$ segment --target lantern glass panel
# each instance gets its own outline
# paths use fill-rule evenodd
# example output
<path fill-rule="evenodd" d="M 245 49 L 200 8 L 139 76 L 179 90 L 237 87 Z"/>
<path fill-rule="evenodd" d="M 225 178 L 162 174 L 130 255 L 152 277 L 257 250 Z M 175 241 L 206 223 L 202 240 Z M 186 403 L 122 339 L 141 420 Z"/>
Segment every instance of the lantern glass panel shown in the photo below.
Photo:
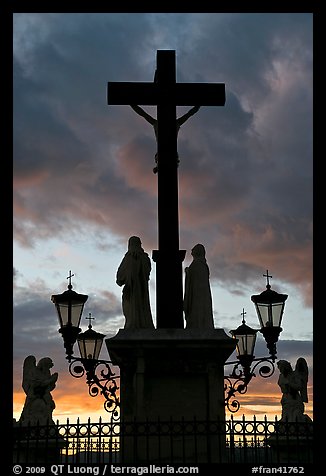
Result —
<path fill-rule="evenodd" d="M 71 305 L 71 313 L 70 322 L 73 327 L 79 327 L 80 319 L 83 311 L 84 305 L 84 303 L 76 302 L 72 302 Z M 62 326 L 65 326 L 69 324 L 69 303 L 62 303 L 57 305 L 60 309 L 61 318 L 62 322 Z"/>
<path fill-rule="evenodd" d="M 97 337 L 97 336 L 93 338 L 83 338 L 81 335 L 79 339 L 78 337 L 78 344 L 80 352 L 81 358 L 84 359 L 91 359 L 98 360 L 98 359 L 101 349 L 103 341 L 102 338 Z"/>
<path fill-rule="evenodd" d="M 246 355 L 253 355 L 253 353 L 255 345 L 256 338 L 256 334 L 252 335 L 253 334 L 246 335 L 237 335 L 234 337 L 238 339 L 237 348 L 237 352 L 239 356 Z"/>
<path fill-rule="evenodd" d="M 276 327 L 281 327 L 281 322 L 283 314 L 284 306 L 284 302 L 279 302 L 281 303 L 273 303 L 272 306 L 272 312 L 273 326 Z"/>
<path fill-rule="evenodd" d="M 278 303 L 267 303 L 269 304 L 261 303 L 257 303 L 256 307 L 261 326 L 262 328 L 269 327 L 280 327 L 283 313 L 284 306 L 284 302 L 280 302 Z"/>

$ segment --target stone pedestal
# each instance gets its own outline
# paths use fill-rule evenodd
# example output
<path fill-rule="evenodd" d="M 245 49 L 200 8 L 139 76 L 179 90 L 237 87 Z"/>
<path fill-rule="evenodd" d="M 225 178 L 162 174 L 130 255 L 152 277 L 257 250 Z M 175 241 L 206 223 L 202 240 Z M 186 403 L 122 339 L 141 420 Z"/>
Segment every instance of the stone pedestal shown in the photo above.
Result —
<path fill-rule="evenodd" d="M 198 329 L 142 329 L 126 330 L 120 329 L 115 337 L 105 340 L 112 363 L 120 367 L 120 392 L 122 421 L 131 422 L 158 422 L 185 421 L 189 422 L 200 421 L 207 422 L 225 420 L 224 389 L 224 364 L 235 348 L 236 342 L 221 329 L 204 330 Z M 217 449 L 224 446 L 222 441 L 216 441 L 217 435 L 210 436 L 204 432 L 198 434 L 198 427 L 194 428 L 193 434 L 176 431 L 170 422 L 174 442 L 166 433 L 166 442 L 162 441 L 161 426 L 156 433 L 157 438 L 149 438 L 152 447 L 149 452 L 148 445 L 137 445 L 137 454 L 135 454 L 135 441 L 131 442 L 132 450 L 124 442 L 124 452 L 126 459 L 148 460 L 148 455 L 153 462 L 158 459 L 158 450 L 160 460 L 169 461 L 172 449 L 174 461 L 180 461 L 181 454 L 189 453 L 188 461 L 199 456 L 202 461 L 221 457 Z"/>

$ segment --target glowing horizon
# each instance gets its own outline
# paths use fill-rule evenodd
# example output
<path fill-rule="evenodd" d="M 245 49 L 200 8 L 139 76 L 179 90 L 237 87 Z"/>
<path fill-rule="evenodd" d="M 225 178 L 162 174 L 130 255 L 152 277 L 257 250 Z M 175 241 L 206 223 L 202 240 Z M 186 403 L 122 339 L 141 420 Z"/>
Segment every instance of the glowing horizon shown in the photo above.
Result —
<path fill-rule="evenodd" d="M 88 393 L 88 387 L 84 379 L 75 379 L 68 374 L 61 380 L 61 384 L 53 390 L 52 394 L 56 407 L 53 412 L 53 420 L 62 423 L 66 423 L 67 419 L 71 422 L 76 422 L 78 417 L 83 422 L 90 420 L 96 422 L 101 417 L 104 422 L 110 419 L 110 413 L 106 411 L 103 406 L 105 400 L 103 396 L 91 397 Z M 263 420 L 266 414 L 268 420 L 280 419 L 282 410 L 280 401 L 282 395 L 278 387 L 269 382 L 261 381 L 249 383 L 247 393 L 242 395 L 236 394 L 234 398 L 240 402 L 240 408 L 236 413 L 232 413 L 226 408 L 225 413 L 228 420 L 232 414 L 235 419 L 241 419 L 243 415 L 250 420 L 255 415 L 258 420 Z M 22 388 L 21 391 L 15 391 L 13 395 L 13 417 L 18 421 L 20 417 L 26 397 Z M 305 404 L 305 413 L 313 420 L 313 389 L 312 385 L 308 385 L 308 403 Z M 273 388 L 266 393 L 266 385 Z"/>

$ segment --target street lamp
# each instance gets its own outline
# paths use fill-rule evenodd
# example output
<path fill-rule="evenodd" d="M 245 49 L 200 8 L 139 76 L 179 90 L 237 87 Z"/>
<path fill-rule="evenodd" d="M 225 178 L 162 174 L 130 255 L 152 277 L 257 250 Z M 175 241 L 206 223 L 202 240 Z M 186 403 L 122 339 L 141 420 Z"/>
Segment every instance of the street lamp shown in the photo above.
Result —
<path fill-rule="evenodd" d="M 267 269 L 267 274 L 262 276 L 267 278 L 266 290 L 260 294 L 251 296 L 251 300 L 254 302 L 261 327 L 260 331 L 264 337 L 272 359 L 275 363 L 276 355 L 276 343 L 282 330 L 281 325 L 286 300 L 289 296 L 285 294 L 280 294 L 270 288 L 269 279 L 273 277 L 269 275 Z"/>
<path fill-rule="evenodd" d="M 254 359 L 254 349 L 256 341 L 256 333 L 259 331 L 254 329 L 245 324 L 244 316 L 246 313 L 243 308 L 242 314 L 243 318 L 242 323 L 237 329 L 229 331 L 230 333 L 237 341 L 236 347 L 237 357 L 244 370 L 244 375 L 246 379 L 250 373 L 250 368 L 251 364 Z"/>
<path fill-rule="evenodd" d="M 88 330 L 82 333 L 79 326 L 84 305 L 89 296 L 80 294 L 72 290 L 71 279 L 73 275 L 70 270 L 68 278 L 69 280 L 68 290 L 58 295 L 52 295 L 51 300 L 55 305 L 58 314 L 60 327 L 59 331 L 62 335 L 64 340 L 64 345 L 69 363 L 69 372 L 73 377 L 80 378 L 86 373 L 86 382 L 89 388 L 89 394 L 93 397 L 97 396 L 100 392 L 105 398 L 104 406 L 105 410 L 112 413 L 113 418 L 117 418 L 119 414 L 118 411 L 120 404 L 118 396 L 116 394 L 118 387 L 116 381 L 119 377 L 110 368 L 111 361 L 103 360 L 99 359 L 99 357 L 105 335 L 95 331 L 92 328 L 91 321 L 93 318 L 89 312 L 88 320 L 89 320 Z M 77 340 L 80 357 L 73 356 L 73 347 Z"/>
<path fill-rule="evenodd" d="M 92 362 L 93 361 L 97 361 L 100 353 L 105 335 L 94 331 L 90 322 L 91 319 L 95 319 L 91 316 L 90 312 L 88 317 L 89 323 L 88 330 L 78 335 L 77 340 L 78 345 L 80 353 L 81 359 L 86 362 L 88 361 Z"/>
<path fill-rule="evenodd" d="M 226 394 L 225 403 L 228 408 L 231 412 L 236 412 L 240 406 L 239 402 L 234 398 L 236 392 L 242 394 L 246 393 L 248 385 L 255 373 L 256 367 L 261 377 L 266 378 L 272 376 L 275 370 L 276 350 L 276 345 L 279 335 L 282 330 L 281 325 L 286 300 L 288 295 L 284 294 L 280 294 L 270 289 L 269 278 L 273 278 L 268 273 L 268 269 L 265 277 L 267 277 L 267 289 L 258 295 L 252 295 L 251 298 L 255 305 L 259 321 L 261 327 L 259 330 L 263 335 L 270 353 L 270 357 L 255 358 L 254 353 L 257 330 L 251 328 L 245 324 L 244 315 L 246 314 L 243 308 L 242 317 L 242 324 L 237 329 L 229 331 L 233 338 L 237 339 L 236 351 L 237 353 L 237 361 L 228 362 L 224 365 L 234 365 L 231 374 L 224 377 L 224 389 Z"/>
<path fill-rule="evenodd" d="M 60 326 L 59 331 L 62 335 L 64 342 L 64 348 L 65 346 L 68 361 L 70 362 L 73 354 L 73 347 L 76 341 L 78 335 L 81 331 L 80 327 L 79 327 L 84 305 L 88 298 L 88 295 L 79 294 L 72 290 L 71 278 L 74 276 L 70 271 L 67 279 L 69 279 L 68 290 L 58 295 L 52 295 L 51 299 L 55 306 L 58 314 L 59 324 Z"/>

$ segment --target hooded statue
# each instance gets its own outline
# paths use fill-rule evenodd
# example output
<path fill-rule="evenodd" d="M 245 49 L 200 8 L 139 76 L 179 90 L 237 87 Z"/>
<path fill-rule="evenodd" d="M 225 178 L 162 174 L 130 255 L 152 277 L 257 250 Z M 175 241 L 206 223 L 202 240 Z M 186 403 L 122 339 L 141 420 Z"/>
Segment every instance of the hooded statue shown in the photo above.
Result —
<path fill-rule="evenodd" d="M 116 282 L 119 286 L 123 286 L 122 297 L 122 307 L 125 318 L 125 329 L 140 328 L 154 328 L 151 311 L 148 285 L 151 268 L 151 263 L 148 255 L 141 246 L 141 241 L 139 237 L 131 236 L 128 242 L 128 250 L 123 259 L 117 271 Z"/>
<path fill-rule="evenodd" d="M 202 244 L 198 244 L 193 247 L 191 252 L 193 259 L 192 263 L 185 270 L 185 283 L 184 304 L 184 308 L 186 324 L 186 328 L 214 329 L 213 313 L 212 306 L 212 298 L 209 280 L 209 268 L 206 261 L 205 254 L 205 249 Z"/>

